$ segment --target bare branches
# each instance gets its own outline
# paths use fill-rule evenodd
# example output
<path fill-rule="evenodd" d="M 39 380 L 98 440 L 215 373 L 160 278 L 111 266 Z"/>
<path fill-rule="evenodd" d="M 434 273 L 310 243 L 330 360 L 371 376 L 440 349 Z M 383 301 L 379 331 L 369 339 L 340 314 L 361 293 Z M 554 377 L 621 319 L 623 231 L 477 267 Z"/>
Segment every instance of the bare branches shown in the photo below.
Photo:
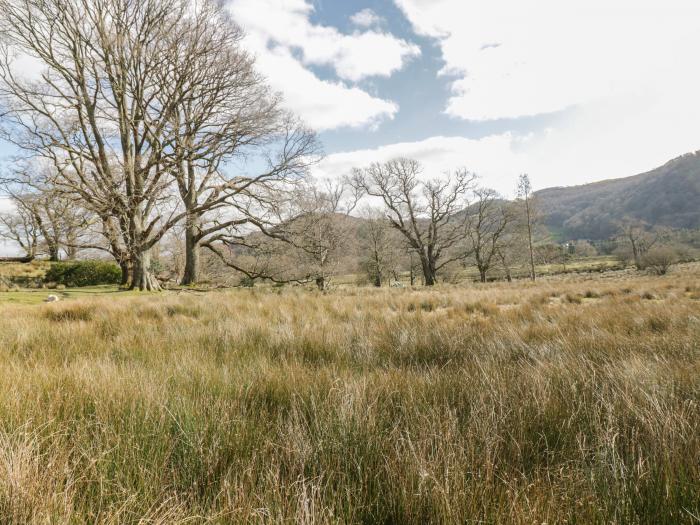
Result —
<path fill-rule="evenodd" d="M 517 194 L 518 198 L 522 203 L 523 216 L 524 218 L 523 222 L 527 236 L 528 242 L 530 269 L 530 277 L 533 282 L 536 278 L 535 268 L 533 239 L 538 217 L 538 212 L 536 202 L 534 198 L 531 182 L 528 174 L 521 174 L 518 180 L 517 189 Z"/>
<path fill-rule="evenodd" d="M 219 2 L 206 0 L 193 4 L 185 0 L 45 0 L 0 0 L 0 28 L 4 41 L 0 54 L 0 109 L 3 119 L 3 134 L 30 157 L 45 159 L 56 168 L 51 183 L 59 192 L 80 199 L 82 206 L 101 220 L 112 252 L 133 263 L 133 285 L 146 290 L 159 288 L 149 269 L 150 250 L 174 227 L 184 221 L 193 254 L 205 237 L 246 222 L 243 218 L 265 222 L 266 217 L 256 217 L 251 202 L 258 200 L 260 210 L 269 207 L 267 200 L 275 187 L 299 183 L 320 152 L 314 134 L 280 107 L 279 95 L 272 93 L 262 77 L 255 71 L 253 58 L 240 47 L 242 32 Z M 16 57 L 29 57 L 41 67 L 36 76 L 19 74 Z M 236 170 L 248 160 L 259 170 Z"/>
<path fill-rule="evenodd" d="M 488 188 L 479 188 L 474 190 L 475 202 L 467 211 L 468 220 L 467 237 L 469 249 L 479 272 L 481 282 L 486 282 L 487 273 L 498 257 L 505 266 L 507 258 L 506 251 L 508 247 L 507 238 L 509 226 L 515 222 L 516 218 L 512 207 L 493 190 Z"/>
<path fill-rule="evenodd" d="M 39 236 L 39 228 L 36 221 L 36 217 L 30 208 L 25 207 L 22 200 L 12 199 L 15 207 L 14 211 L 0 213 L 0 237 L 13 241 L 23 250 L 26 258 L 31 260 L 37 255 Z"/>
<path fill-rule="evenodd" d="M 468 194 L 474 187 L 475 175 L 463 169 L 443 177 L 423 180 L 421 165 L 413 159 L 400 158 L 381 164 L 374 164 L 363 170 L 356 170 L 353 175 L 353 184 L 370 196 L 381 199 L 385 207 L 387 219 L 404 237 L 420 258 L 426 285 L 435 284 L 437 272 L 451 262 L 463 259 L 466 255 L 462 241 L 467 233 L 467 216 L 459 213 L 466 207 Z"/>

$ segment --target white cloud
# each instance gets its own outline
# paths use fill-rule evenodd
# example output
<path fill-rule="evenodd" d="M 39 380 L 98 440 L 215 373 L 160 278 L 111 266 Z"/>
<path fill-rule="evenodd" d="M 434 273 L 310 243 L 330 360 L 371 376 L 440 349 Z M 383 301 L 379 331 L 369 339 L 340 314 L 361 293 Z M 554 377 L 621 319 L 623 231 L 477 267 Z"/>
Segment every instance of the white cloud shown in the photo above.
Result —
<path fill-rule="evenodd" d="M 319 131 L 344 127 L 374 126 L 383 119 L 392 118 L 399 109 L 395 103 L 372 95 L 351 83 L 373 76 L 389 76 L 403 66 L 405 62 L 420 53 L 419 48 L 390 34 L 371 30 L 344 35 L 335 28 L 311 23 L 312 5 L 305 0 L 231 0 L 229 7 L 235 19 L 248 32 L 244 44 L 256 55 L 259 69 L 268 79 L 273 88 L 283 93 L 287 105 Z M 324 66 L 332 68 L 340 80 L 336 81 L 321 80 L 307 66 Z"/>
<path fill-rule="evenodd" d="M 421 141 L 392 144 L 369 149 L 331 154 L 324 159 L 315 170 L 314 175 L 320 178 L 331 178 L 349 174 L 354 167 L 363 168 L 374 162 L 383 162 L 398 157 L 409 157 L 420 161 L 424 168 L 424 176 L 429 178 L 439 176 L 445 172 L 463 167 L 478 174 L 482 178 L 481 182 L 506 194 L 510 193 L 518 173 L 519 147 L 528 139 L 517 139 L 510 134 L 492 135 L 478 140 L 461 137 L 449 137 L 437 136 Z"/>
<path fill-rule="evenodd" d="M 697 22 L 700 17 L 700 3 L 693 0 L 615 0 L 536 0 L 495 0 L 487 3 L 470 0 L 394 0 L 402 8 L 418 33 L 437 39 L 445 64 L 442 73 L 452 77 L 452 92 L 444 110 L 452 117 L 478 121 L 563 112 L 549 130 L 540 129 L 526 141 L 492 154 L 493 165 L 504 167 L 510 178 L 518 171 L 529 171 L 538 187 L 575 184 L 636 174 L 657 167 L 673 157 L 700 148 L 700 104 L 696 103 L 700 87 L 700 70 L 695 66 L 700 40 Z M 490 175 L 498 189 L 501 178 Z"/>
<path fill-rule="evenodd" d="M 321 80 L 296 60 L 288 49 L 280 46 L 269 49 L 250 35 L 246 40 L 249 49 L 257 50 L 257 67 L 267 78 L 272 88 L 283 93 L 286 105 L 290 107 L 312 127 L 320 131 L 346 126 L 350 127 L 371 126 L 386 118 L 393 118 L 399 107 L 393 102 L 374 97 L 359 88 L 347 86 L 341 83 Z"/>
<path fill-rule="evenodd" d="M 230 5 L 236 20 L 248 31 L 264 37 L 267 42 L 283 46 L 300 51 L 303 64 L 310 65 L 328 66 L 334 69 L 340 78 L 351 81 L 358 81 L 364 78 L 375 76 L 388 76 L 401 68 L 406 61 L 420 54 L 420 49 L 415 45 L 398 38 L 388 33 L 371 30 L 349 34 L 340 33 L 335 27 L 312 24 L 309 18 L 313 10 L 313 6 L 305 0 L 233 0 Z"/>
<path fill-rule="evenodd" d="M 365 8 L 357 12 L 350 17 L 351 22 L 356 26 L 366 28 L 374 26 L 379 25 L 384 22 L 383 18 L 376 14 L 373 10 L 369 8 Z"/>
<path fill-rule="evenodd" d="M 584 184 L 592 181 L 629 176 L 648 171 L 679 155 L 697 149 L 700 135 L 700 111 L 695 113 L 697 118 L 693 130 L 686 126 L 682 141 L 673 134 L 660 132 L 654 139 L 655 147 L 639 148 L 635 144 L 646 144 L 652 131 L 640 123 L 661 119 L 658 107 L 649 107 L 648 112 L 638 114 L 633 112 L 637 103 L 621 103 L 614 109 L 605 103 L 585 111 L 577 111 L 566 125 L 524 135 L 505 133 L 477 139 L 437 136 L 420 141 L 391 144 L 369 149 L 336 153 L 327 156 L 316 169 L 315 175 L 321 177 L 337 177 L 349 173 L 353 167 L 364 167 L 373 162 L 381 162 L 401 156 L 417 159 L 425 166 L 425 176 L 434 176 L 448 170 L 464 167 L 480 176 L 481 184 L 495 189 L 507 196 L 513 196 L 517 176 L 522 173 L 529 173 L 536 188 Z M 609 118 L 611 113 L 623 122 L 619 127 L 601 129 L 594 137 L 587 134 L 602 117 Z M 663 117 L 672 120 L 678 114 Z"/>
<path fill-rule="evenodd" d="M 668 95 L 670 83 L 689 82 L 700 84 L 697 68 L 692 68 L 700 43 L 697 21 L 700 16 L 700 4 L 694 0 L 615 0 L 574 0 L 563 2 L 559 0 L 494 0 L 486 3 L 469 0 L 395 0 L 419 33 L 437 38 L 441 46 L 446 72 L 460 77 L 452 84 L 453 93 L 447 106 L 447 114 L 471 120 L 510 118 L 551 112 L 613 96 L 631 94 Z"/>

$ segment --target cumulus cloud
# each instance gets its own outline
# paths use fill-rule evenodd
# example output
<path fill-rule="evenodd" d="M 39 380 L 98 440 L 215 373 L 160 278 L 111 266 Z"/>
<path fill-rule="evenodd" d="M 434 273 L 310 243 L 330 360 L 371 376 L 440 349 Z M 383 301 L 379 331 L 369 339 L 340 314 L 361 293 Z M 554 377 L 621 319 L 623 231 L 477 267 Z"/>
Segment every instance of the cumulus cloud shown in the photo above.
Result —
<path fill-rule="evenodd" d="M 305 0 L 233 0 L 230 5 L 237 21 L 248 30 L 264 37 L 268 42 L 299 51 L 304 64 L 328 66 L 334 69 L 339 77 L 345 80 L 355 81 L 374 76 L 388 76 L 400 69 L 407 60 L 420 54 L 420 49 L 415 45 L 387 33 L 373 30 L 343 34 L 334 27 L 314 24 L 309 19 L 314 7 Z"/>
<path fill-rule="evenodd" d="M 398 109 L 395 103 L 373 96 L 356 85 L 358 81 L 371 77 L 390 76 L 412 58 L 420 54 L 418 47 L 388 33 L 373 29 L 344 34 L 332 27 L 310 22 L 313 6 L 305 0 L 231 0 L 229 7 L 235 19 L 247 32 L 245 43 L 258 59 L 258 67 L 268 78 L 272 86 L 283 93 L 288 105 L 297 112 L 311 125 L 320 130 L 349 126 L 373 125 L 383 119 L 392 118 Z M 309 69 L 310 65 L 328 67 L 336 73 L 338 80 L 332 81 L 321 79 Z"/>
<path fill-rule="evenodd" d="M 260 39 L 250 35 L 246 40 L 248 47 L 257 54 L 257 68 L 266 76 L 272 88 L 283 93 L 285 104 L 291 108 L 315 129 L 320 131 L 342 127 L 355 127 L 375 125 L 383 119 L 393 118 L 399 107 L 393 102 L 374 97 L 356 87 L 347 86 L 340 82 L 325 81 L 320 79 L 296 60 L 289 49 L 281 46 L 267 48 Z"/>
<path fill-rule="evenodd" d="M 375 11 L 369 8 L 365 8 L 357 12 L 350 17 L 351 22 L 355 25 L 361 27 L 366 28 L 374 26 L 379 25 L 383 22 L 383 18 L 378 15 Z"/>
<path fill-rule="evenodd" d="M 652 106 L 646 112 L 636 113 L 637 101 L 620 101 L 614 108 L 607 104 L 599 104 L 584 111 L 575 111 L 565 124 L 525 134 L 510 132 L 473 139 L 462 137 L 435 136 L 421 141 L 390 144 L 368 149 L 330 154 L 315 170 L 318 177 L 338 177 L 349 173 L 353 167 L 364 167 L 374 162 L 381 162 L 397 157 L 415 158 L 424 164 L 426 176 L 438 175 L 442 172 L 464 167 L 480 176 L 481 184 L 495 189 L 507 196 L 513 197 L 517 176 L 522 173 L 529 173 L 537 190 L 547 187 L 584 184 L 592 181 L 629 176 L 648 171 L 681 154 L 697 149 L 700 135 L 700 125 L 698 121 L 680 137 L 668 132 L 653 133 L 644 123 L 661 119 L 679 119 L 680 115 L 660 115 L 660 108 Z M 589 132 L 604 118 L 618 118 L 622 123 L 617 127 L 601 128 L 595 135 Z M 648 144 L 652 134 L 654 146 L 639 147 L 635 144 Z"/>
<path fill-rule="evenodd" d="M 441 74 L 450 79 L 452 90 L 444 109 L 452 117 L 473 121 L 510 119 L 556 112 L 559 116 L 549 129 L 537 129 L 527 142 L 519 145 L 515 156 L 512 148 L 493 160 L 494 164 L 513 163 L 513 168 L 530 172 L 539 186 L 568 185 L 640 173 L 655 167 L 676 156 L 700 148 L 700 106 L 696 101 L 700 86 L 700 70 L 693 66 L 700 43 L 697 21 L 700 17 L 700 3 L 690 0 L 615 0 L 567 0 L 496 0 L 487 3 L 468 0 L 395 0 L 419 34 L 434 38 L 440 47 L 444 64 Z"/>
<path fill-rule="evenodd" d="M 511 118 L 557 111 L 608 97 L 615 97 L 629 93 L 662 96 L 669 92 L 669 83 L 686 82 L 700 83 L 697 69 L 689 65 L 695 60 L 700 41 L 697 21 L 700 16 L 700 4 L 692 0 L 615 0 L 575 0 L 564 2 L 560 0 L 496 0 L 489 2 L 454 0 L 395 0 L 418 32 L 436 38 L 440 44 L 445 65 L 443 72 L 458 76 L 452 85 L 453 92 L 446 109 L 450 115 L 473 120 Z"/>
<path fill-rule="evenodd" d="M 358 81 L 372 76 L 388 76 L 402 67 L 406 61 L 420 53 L 419 48 L 390 34 L 372 30 L 343 35 L 336 28 L 311 23 L 310 18 L 314 7 L 305 0 L 231 0 L 229 7 L 235 19 L 247 32 L 244 44 L 256 55 L 258 68 L 268 79 L 272 87 L 283 94 L 287 105 L 297 113 L 310 125 L 320 131 L 344 127 L 374 126 L 382 120 L 393 118 L 399 107 L 395 103 L 372 95 L 354 84 Z M 308 66 L 327 66 L 335 71 L 338 81 L 321 80 Z"/>

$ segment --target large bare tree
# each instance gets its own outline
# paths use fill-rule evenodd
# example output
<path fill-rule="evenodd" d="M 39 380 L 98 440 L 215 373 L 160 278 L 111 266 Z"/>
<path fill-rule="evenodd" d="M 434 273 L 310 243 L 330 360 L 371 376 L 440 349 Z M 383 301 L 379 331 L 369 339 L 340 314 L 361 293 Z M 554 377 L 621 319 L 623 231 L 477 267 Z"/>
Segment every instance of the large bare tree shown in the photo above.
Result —
<path fill-rule="evenodd" d="M 181 74 L 192 76 L 186 95 L 179 98 L 172 124 L 175 160 L 173 171 L 185 212 L 185 264 L 182 284 L 195 283 L 198 277 L 200 242 L 208 237 L 231 228 L 251 224 L 247 219 L 250 214 L 253 223 L 263 219 L 254 213 L 265 208 L 252 206 L 252 201 L 270 197 L 269 187 L 289 184 L 303 179 L 309 166 L 318 159 L 318 146 L 314 134 L 280 106 L 280 98 L 271 92 L 264 79 L 255 71 L 253 58 L 239 45 L 243 33 L 219 5 L 205 2 L 200 6 L 198 14 L 187 22 L 182 36 L 199 50 L 191 63 L 177 63 L 176 67 L 188 68 Z M 246 166 L 243 161 L 253 158 Z"/>
<path fill-rule="evenodd" d="M 467 234 L 468 219 L 465 209 L 469 192 L 473 189 L 476 176 L 463 169 L 444 176 L 426 179 L 422 177 L 422 167 L 418 161 L 406 158 L 398 158 L 382 164 L 376 163 L 363 170 L 356 170 L 353 176 L 354 184 L 363 190 L 367 195 L 380 199 L 384 206 L 387 218 L 395 229 L 401 233 L 420 260 L 425 285 L 435 285 L 439 270 L 449 263 L 464 259 L 466 255 L 464 240 Z"/>
<path fill-rule="evenodd" d="M 186 0 L 0 0 L 0 31 L 5 39 L 0 60 L 0 104 L 7 137 L 29 154 L 50 160 L 56 168 L 55 188 L 80 198 L 84 207 L 100 219 L 110 241 L 126 242 L 118 249 L 131 268 L 132 286 L 146 291 L 160 288 L 150 270 L 151 250 L 172 227 L 185 220 L 193 247 L 206 232 L 199 231 L 201 215 L 228 202 L 231 193 L 245 192 L 252 179 L 259 181 L 261 176 L 221 178 L 220 164 L 229 155 L 264 138 L 278 146 L 262 176 L 272 178 L 296 172 L 291 159 L 298 161 L 312 148 L 313 136 L 280 115 L 275 96 L 270 96 L 259 77 L 252 72 L 251 60 L 236 47 L 241 36 L 218 2 L 204 0 L 193 4 Z M 41 67 L 38 78 L 20 74 L 13 60 L 26 55 Z M 171 189 L 173 181 L 177 181 L 180 198 Z"/>
<path fill-rule="evenodd" d="M 133 285 L 141 289 L 158 289 L 159 285 L 150 272 L 150 251 L 170 222 L 154 210 L 160 205 L 167 178 L 164 156 L 171 146 L 163 134 L 188 81 L 172 64 L 177 61 L 192 62 L 190 50 L 179 38 L 180 21 L 189 17 L 186 2 L 176 0 L 146 0 L 142 2 L 123 0 L 1 0 L 0 28 L 7 44 L 0 67 L 0 94 L 5 111 L 4 117 L 13 127 L 8 137 L 24 148 L 53 161 L 57 167 L 56 186 L 81 196 L 87 207 L 99 215 L 122 217 L 128 222 L 129 242 L 134 265 Z M 26 55 L 41 65 L 40 78 L 28 78 L 19 74 L 11 59 L 16 52 Z"/>

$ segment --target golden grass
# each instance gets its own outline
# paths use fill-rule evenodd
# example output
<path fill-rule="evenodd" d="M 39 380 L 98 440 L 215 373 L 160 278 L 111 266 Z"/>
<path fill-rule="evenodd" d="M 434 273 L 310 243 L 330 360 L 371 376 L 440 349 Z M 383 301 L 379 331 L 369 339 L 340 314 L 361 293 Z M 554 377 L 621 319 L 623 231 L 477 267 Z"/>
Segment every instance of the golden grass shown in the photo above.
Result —
<path fill-rule="evenodd" d="M 700 282 L 693 268 L 673 277 L 560 278 L 547 281 L 417 289 L 347 289 L 325 294 L 299 289 L 256 289 L 204 294 L 170 293 L 137 297 L 75 299 L 48 305 L 0 305 L 0 523 L 15 523 L 694 523 L 700 515 Z"/>
<path fill-rule="evenodd" d="M 42 278 L 49 268 L 51 263 L 47 261 L 35 260 L 28 263 L 0 262 L 0 277 L 17 277 L 38 278 Z"/>

